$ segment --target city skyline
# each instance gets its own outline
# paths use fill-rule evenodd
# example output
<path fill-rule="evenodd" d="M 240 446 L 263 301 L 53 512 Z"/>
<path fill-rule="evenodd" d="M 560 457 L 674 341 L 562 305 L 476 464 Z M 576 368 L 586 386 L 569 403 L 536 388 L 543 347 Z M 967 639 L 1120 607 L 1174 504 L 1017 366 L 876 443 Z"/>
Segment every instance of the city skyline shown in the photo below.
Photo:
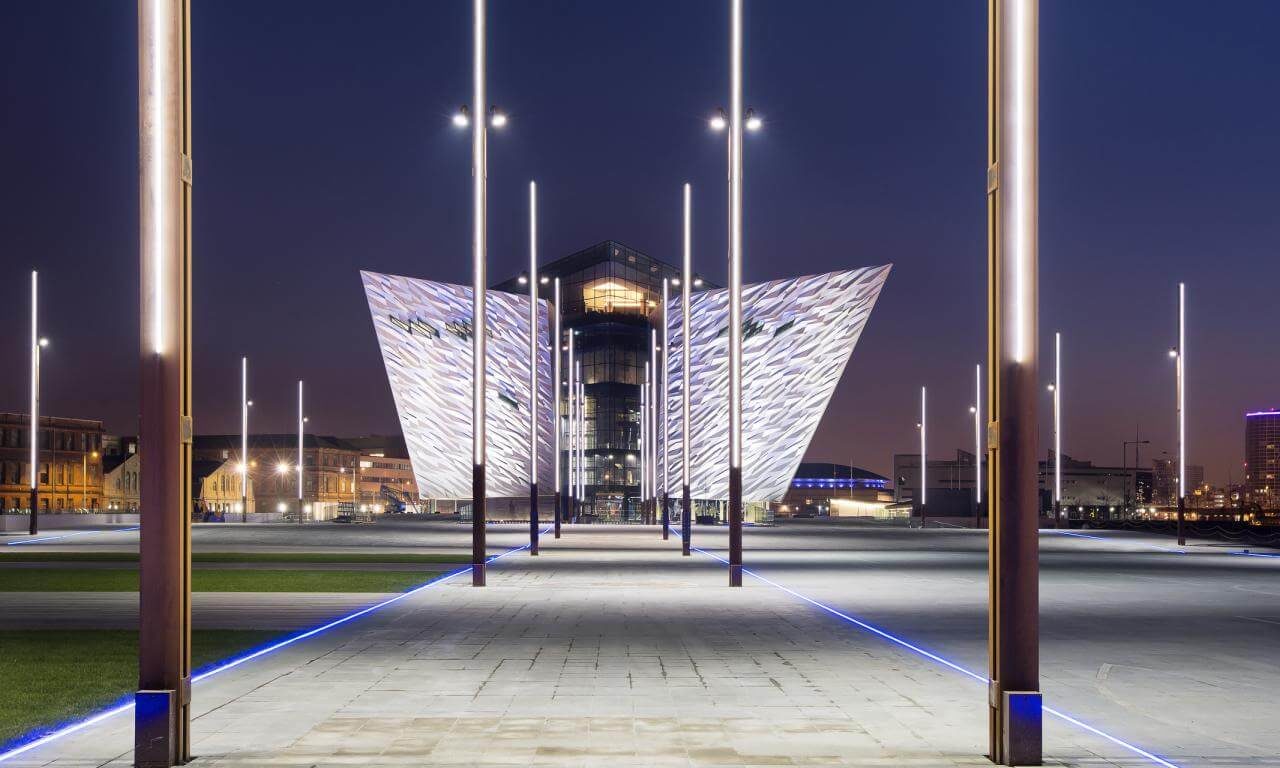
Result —
<path fill-rule="evenodd" d="M 254 360 L 255 421 L 266 431 L 289 431 L 297 378 L 306 379 L 313 427 L 329 435 L 395 430 L 395 413 L 360 290 L 361 267 L 436 280 L 466 281 L 468 146 L 447 119 L 467 93 L 466 4 L 356 11 L 351 4 L 197 3 L 195 35 L 195 396 L 198 433 L 233 431 L 238 418 L 238 362 L 242 353 Z M 1175 342 L 1176 282 L 1188 286 L 1188 456 L 1216 484 L 1242 479 L 1244 413 L 1277 406 L 1280 370 L 1263 317 L 1280 269 L 1273 254 L 1280 230 L 1265 202 L 1280 160 L 1270 141 L 1280 127 L 1280 106 L 1259 97 L 1276 57 L 1265 34 L 1280 10 L 1262 2 L 1208 38 L 1191 3 L 1044 3 L 1042 47 L 1041 351 L 1063 332 L 1063 451 L 1112 465 L 1139 423 L 1148 458 L 1175 450 L 1173 367 L 1163 353 Z M 915 6 L 820 4 L 803 17 L 760 2 L 749 17 L 748 100 L 768 127 L 750 142 L 744 269 L 747 283 L 892 260 L 896 274 L 807 455 L 887 473 L 890 457 L 915 445 L 915 390 L 930 387 L 931 443 L 943 452 L 970 444 L 968 371 L 986 357 L 984 276 L 985 3 L 931 4 L 933 22 L 922 26 Z M 694 269 L 725 283 L 723 145 L 704 123 L 722 100 L 724 38 L 719 7 L 668 3 L 638 8 L 560 4 L 537 10 L 498 1 L 492 11 L 491 94 L 512 113 L 509 129 L 491 139 L 491 276 L 517 275 L 525 261 L 523 197 L 528 178 L 540 180 L 544 262 L 612 237 L 671 264 L 679 263 L 679 184 L 694 182 Z M 41 269 L 45 414 L 104 419 L 112 432 L 136 432 L 136 103 L 135 21 L 132 5 L 0 10 L 6 62 L 3 167 L 11 181 L 0 194 L 0 249 L 11 274 Z M 21 355 L 28 307 L 19 299 L 0 308 L 13 360 Z M 24 410 L 24 376 L 0 381 L 0 410 Z M 581 47 L 530 45 L 549 24 Z M 839 75 L 848 93 L 831 93 L 806 73 Z M 1048 398 L 1041 409 L 1041 456 L 1049 446 Z M 57 42 L 68 54 L 51 64 L 41 52 Z"/>

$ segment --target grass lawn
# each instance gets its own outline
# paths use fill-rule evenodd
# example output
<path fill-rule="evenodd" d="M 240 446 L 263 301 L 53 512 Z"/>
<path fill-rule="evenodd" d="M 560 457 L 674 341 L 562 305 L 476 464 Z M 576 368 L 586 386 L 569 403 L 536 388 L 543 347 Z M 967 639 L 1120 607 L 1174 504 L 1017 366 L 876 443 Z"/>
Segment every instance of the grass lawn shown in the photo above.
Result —
<path fill-rule="evenodd" d="M 43 726 L 47 727 L 80 717 L 114 702 L 137 688 L 137 632 L 128 630 L 2 630 L 0 634 L 0 736 L 0 745 Z M 197 668 L 266 642 L 279 633 L 261 631 L 195 630 L 193 634 L 193 665 Z"/>
<path fill-rule="evenodd" d="M 394 563 L 417 564 L 451 564 L 464 565 L 470 561 L 470 551 L 456 554 L 377 553 L 305 552 L 276 553 L 272 552 L 193 552 L 193 562 L 228 563 Z M 49 551 L 0 551 L 0 563 L 7 562 L 137 562 L 139 555 L 135 552 Z"/>
<path fill-rule="evenodd" d="M 402 592 L 438 576 L 439 570 L 386 571 L 380 570 L 337 570 L 195 569 L 192 575 L 192 590 L 196 592 L 330 592 L 381 593 Z M 0 569 L 0 592 L 28 591 L 33 592 L 82 591 L 137 592 L 139 587 L 138 571 L 131 569 L 23 568 Z"/>

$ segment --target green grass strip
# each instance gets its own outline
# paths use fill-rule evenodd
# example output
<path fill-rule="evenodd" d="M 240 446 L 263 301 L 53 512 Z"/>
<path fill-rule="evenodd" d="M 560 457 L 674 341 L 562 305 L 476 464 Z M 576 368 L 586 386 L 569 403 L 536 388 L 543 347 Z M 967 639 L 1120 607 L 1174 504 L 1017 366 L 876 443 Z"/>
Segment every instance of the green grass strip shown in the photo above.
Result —
<path fill-rule="evenodd" d="M 469 562 L 470 552 L 461 552 L 454 554 L 375 553 L 307 552 L 194 552 L 193 563 L 311 563 L 362 564 L 366 563 L 409 564 L 451 564 L 462 565 Z M 45 551 L 19 551 L 15 552 L 0 552 L 0 563 L 7 562 L 138 562 L 137 552 Z"/>
<path fill-rule="evenodd" d="M 440 570 L 387 571 L 379 570 L 340 570 L 196 569 L 192 575 L 192 591 L 197 592 L 311 592 L 386 593 L 401 592 L 425 582 L 438 575 Z M 17 569 L 0 569 L 0 592 L 138 592 L 138 571 L 128 569 L 21 568 Z"/>
<path fill-rule="evenodd" d="M 137 631 L 127 630 L 0 630 L 0 719 L 0 743 L 4 743 L 42 726 L 49 726 L 87 715 L 118 700 L 137 688 Z M 193 631 L 193 665 L 197 667 L 232 656 L 239 652 L 264 644 L 279 633 L 266 631 L 198 630 Z"/>

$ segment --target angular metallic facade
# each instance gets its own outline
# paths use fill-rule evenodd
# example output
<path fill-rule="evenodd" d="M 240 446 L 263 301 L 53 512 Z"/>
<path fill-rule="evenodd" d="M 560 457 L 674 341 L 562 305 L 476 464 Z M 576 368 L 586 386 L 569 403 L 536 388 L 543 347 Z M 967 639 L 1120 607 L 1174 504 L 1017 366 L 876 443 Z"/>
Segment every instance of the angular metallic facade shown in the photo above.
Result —
<path fill-rule="evenodd" d="M 786 493 L 892 267 L 885 265 L 744 286 L 744 501 L 778 501 Z M 444 500 L 470 497 L 470 287 L 368 272 L 361 273 L 372 316 L 421 496 Z M 486 311 L 490 326 L 488 380 L 489 494 L 497 498 L 527 495 L 528 296 L 489 290 Z M 691 492 L 696 500 L 725 500 L 728 482 L 727 397 L 727 290 L 711 289 L 692 294 Z M 551 350 L 545 341 L 539 352 L 539 484 L 552 488 L 552 451 Z M 668 406 L 677 417 L 683 393 L 680 350 L 684 340 L 677 293 L 668 304 L 670 344 Z M 682 456 L 679 418 L 669 419 L 670 493 L 678 496 Z M 548 339 L 548 304 L 540 300 L 539 335 Z M 659 324 L 664 313 L 653 312 Z"/>
<path fill-rule="evenodd" d="M 780 501 L 805 453 L 891 269 L 891 264 L 749 285 L 743 287 L 743 500 L 750 502 Z M 695 293 L 690 300 L 692 326 L 690 469 L 691 497 L 704 500 L 726 500 L 728 493 L 728 291 L 721 289 Z M 679 296 L 669 303 L 670 363 L 668 406 L 673 414 L 680 413 L 683 394 L 681 352 L 685 337 L 679 321 Z M 678 496 L 682 457 L 680 424 L 677 418 L 670 422 L 671 493 Z"/>
<path fill-rule="evenodd" d="M 469 499 L 471 495 L 471 287 L 362 271 L 361 275 L 404 437 L 411 457 L 420 496 L 438 499 Z M 490 333 L 487 348 L 488 494 L 493 497 L 527 497 L 529 472 L 528 427 L 529 397 L 528 296 L 489 290 L 486 295 L 486 316 Z M 541 416 L 538 431 L 539 485 L 553 488 L 552 381 L 547 302 L 539 300 L 538 408 Z"/>

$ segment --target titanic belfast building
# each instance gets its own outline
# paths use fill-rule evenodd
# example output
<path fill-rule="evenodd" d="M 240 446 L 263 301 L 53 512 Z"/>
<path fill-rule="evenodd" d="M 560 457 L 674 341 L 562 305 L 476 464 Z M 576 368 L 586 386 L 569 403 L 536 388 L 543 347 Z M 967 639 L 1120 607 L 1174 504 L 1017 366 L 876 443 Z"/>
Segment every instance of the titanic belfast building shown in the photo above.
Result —
<path fill-rule="evenodd" d="M 557 464 L 563 489 L 568 487 L 568 370 L 580 366 L 583 397 L 581 520 L 640 520 L 642 515 L 641 478 L 644 467 L 641 420 L 645 367 L 653 355 L 667 375 L 666 420 L 658 411 L 654 473 L 660 490 L 666 483 L 677 515 L 682 468 L 683 344 L 690 343 L 690 484 L 698 515 L 717 516 L 728 490 L 727 291 L 698 278 L 693 281 L 689 332 L 681 326 L 679 268 L 611 240 L 539 267 L 537 438 L 539 489 L 550 495 Z M 769 504 L 783 497 L 859 338 L 891 267 L 884 265 L 747 285 L 743 289 L 743 498 L 747 520 L 764 520 Z M 471 489 L 471 287 L 362 271 L 371 316 L 421 495 L 437 509 L 468 511 Z M 489 519 L 527 519 L 530 464 L 529 287 L 523 275 L 493 285 L 487 293 L 487 444 Z M 561 355 L 561 393 L 553 399 L 553 354 Z M 665 326 L 669 355 L 651 350 L 655 330 L 660 346 Z M 551 345 L 556 311 L 564 338 Z M 554 305 L 554 280 L 560 283 L 561 307 Z M 568 359 L 569 334 L 573 336 L 573 360 Z M 663 281 L 668 283 L 668 302 L 663 304 Z M 554 456 L 558 428 L 560 456 Z"/>

